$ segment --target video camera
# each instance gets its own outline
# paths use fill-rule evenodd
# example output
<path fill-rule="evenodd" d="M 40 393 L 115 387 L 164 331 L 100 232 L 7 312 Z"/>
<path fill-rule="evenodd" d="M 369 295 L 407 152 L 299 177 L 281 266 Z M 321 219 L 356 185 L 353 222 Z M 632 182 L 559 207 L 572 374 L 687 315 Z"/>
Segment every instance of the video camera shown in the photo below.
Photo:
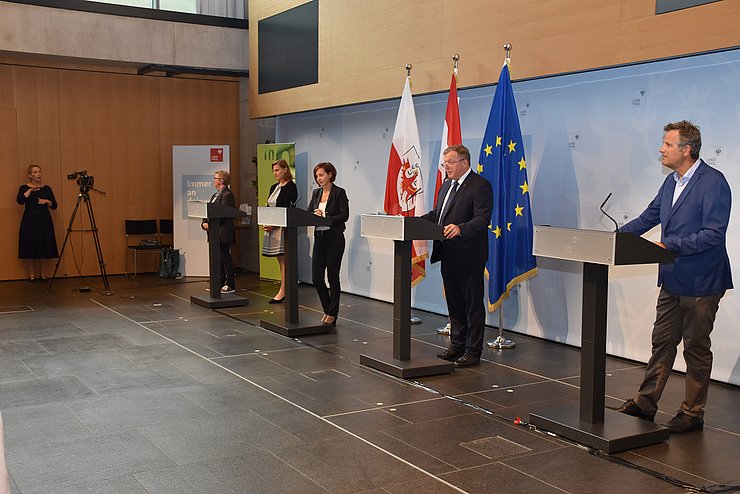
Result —
<path fill-rule="evenodd" d="M 66 177 L 70 180 L 77 179 L 77 183 L 80 187 L 80 191 L 83 193 L 88 193 L 89 189 L 93 187 L 94 181 L 94 176 L 88 175 L 86 170 L 69 173 Z"/>

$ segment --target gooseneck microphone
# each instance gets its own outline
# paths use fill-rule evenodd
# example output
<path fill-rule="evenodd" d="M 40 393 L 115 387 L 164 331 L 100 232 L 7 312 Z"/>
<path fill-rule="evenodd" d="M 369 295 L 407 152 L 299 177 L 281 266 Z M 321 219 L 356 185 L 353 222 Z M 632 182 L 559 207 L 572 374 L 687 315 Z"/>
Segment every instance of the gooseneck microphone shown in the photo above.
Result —
<path fill-rule="evenodd" d="M 614 232 L 618 232 L 619 228 L 618 224 L 614 218 L 607 213 L 604 209 L 605 204 L 606 204 L 612 195 L 611 191 L 603 202 L 600 207 L 600 211 L 614 223 L 615 227 L 615 228 Z"/>
<path fill-rule="evenodd" d="M 296 200 L 289 203 L 289 207 L 296 207 L 298 202 L 300 201 L 302 197 L 300 196 L 298 196 L 298 198 Z"/>

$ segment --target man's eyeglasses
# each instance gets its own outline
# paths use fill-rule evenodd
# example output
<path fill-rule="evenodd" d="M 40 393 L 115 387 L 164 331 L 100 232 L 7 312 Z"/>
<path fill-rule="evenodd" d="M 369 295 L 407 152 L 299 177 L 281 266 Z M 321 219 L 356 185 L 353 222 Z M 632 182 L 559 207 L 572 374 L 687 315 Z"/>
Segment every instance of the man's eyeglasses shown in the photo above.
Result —
<path fill-rule="evenodd" d="M 443 161 L 443 165 L 452 165 L 465 160 L 467 158 L 462 158 L 460 159 L 451 161 L 447 160 L 445 160 Z"/>
<path fill-rule="evenodd" d="M 224 180 L 220 177 L 214 177 L 213 180 Z"/>

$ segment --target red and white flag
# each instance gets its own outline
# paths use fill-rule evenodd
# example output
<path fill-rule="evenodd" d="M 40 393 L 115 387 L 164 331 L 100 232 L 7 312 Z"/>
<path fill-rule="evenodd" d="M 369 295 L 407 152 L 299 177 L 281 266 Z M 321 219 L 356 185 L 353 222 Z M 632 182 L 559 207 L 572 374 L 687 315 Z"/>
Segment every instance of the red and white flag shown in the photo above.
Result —
<path fill-rule="evenodd" d="M 417 124 L 410 87 L 410 80 L 407 76 L 402 95 L 391 147 L 389 159 L 384 202 L 384 211 L 391 215 L 414 216 L 421 216 L 427 212 L 424 192 L 420 142 Z M 425 260 L 428 256 L 428 241 L 414 241 L 412 249 L 412 286 L 418 284 L 425 276 Z"/>
<path fill-rule="evenodd" d="M 441 142 L 441 147 L 438 162 L 438 172 L 436 176 L 436 180 L 434 196 L 435 204 L 437 199 L 438 193 L 446 176 L 443 163 L 444 159 L 443 152 L 449 146 L 462 144 L 461 129 L 459 111 L 456 82 L 456 70 L 453 70 L 447 104 Z"/>

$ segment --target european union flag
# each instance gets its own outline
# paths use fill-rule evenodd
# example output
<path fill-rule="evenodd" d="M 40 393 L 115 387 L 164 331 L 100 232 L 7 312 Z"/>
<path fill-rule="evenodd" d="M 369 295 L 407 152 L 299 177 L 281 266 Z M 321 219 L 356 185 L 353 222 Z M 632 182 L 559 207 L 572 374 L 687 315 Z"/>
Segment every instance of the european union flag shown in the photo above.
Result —
<path fill-rule="evenodd" d="M 489 253 L 486 269 L 488 280 L 488 311 L 496 311 L 515 285 L 536 275 L 536 260 L 532 253 L 533 233 L 525 155 L 514 95 L 507 62 L 501 71 L 483 139 L 478 165 L 479 174 L 489 180 L 493 186 L 494 202 L 491 223 L 489 227 Z"/>

